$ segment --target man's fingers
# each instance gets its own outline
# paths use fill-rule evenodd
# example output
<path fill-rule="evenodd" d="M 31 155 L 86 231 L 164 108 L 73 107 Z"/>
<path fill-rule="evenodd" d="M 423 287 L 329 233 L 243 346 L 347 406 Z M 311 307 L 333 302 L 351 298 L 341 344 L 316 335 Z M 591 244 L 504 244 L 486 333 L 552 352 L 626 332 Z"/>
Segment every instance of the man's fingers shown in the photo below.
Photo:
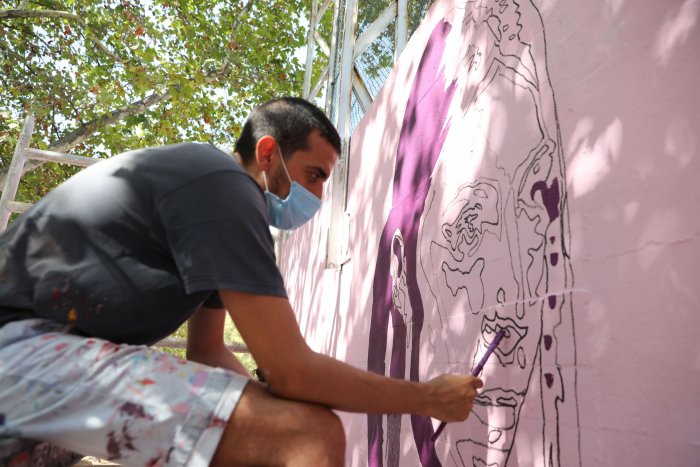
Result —
<path fill-rule="evenodd" d="M 474 378 L 472 384 L 473 387 L 477 389 L 483 387 L 484 384 L 482 380 L 478 378 Z"/>

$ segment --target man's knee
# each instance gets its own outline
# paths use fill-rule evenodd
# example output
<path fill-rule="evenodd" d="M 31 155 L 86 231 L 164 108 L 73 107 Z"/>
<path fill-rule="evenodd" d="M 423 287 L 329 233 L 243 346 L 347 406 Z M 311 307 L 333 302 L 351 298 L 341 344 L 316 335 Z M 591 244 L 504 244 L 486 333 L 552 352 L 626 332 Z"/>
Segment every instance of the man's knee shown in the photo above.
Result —
<path fill-rule="evenodd" d="M 272 396 L 263 388 L 253 383 L 249 383 L 223 434 L 222 438 L 211 465 L 239 465 L 338 466 L 343 465 L 345 457 L 345 435 L 342 423 L 337 415 L 329 409 L 319 405 L 285 400 Z"/>
<path fill-rule="evenodd" d="M 304 431 L 309 444 L 315 445 L 323 458 L 327 459 L 327 465 L 342 465 L 345 455 L 346 441 L 343 425 L 339 417 L 332 410 L 318 406 L 308 406 L 308 417 L 304 418 L 306 427 Z"/>
<path fill-rule="evenodd" d="M 338 415 L 329 409 L 327 409 L 327 419 L 325 422 L 325 431 L 327 435 L 329 445 L 337 452 L 343 453 L 344 456 L 346 439 L 343 425 Z"/>

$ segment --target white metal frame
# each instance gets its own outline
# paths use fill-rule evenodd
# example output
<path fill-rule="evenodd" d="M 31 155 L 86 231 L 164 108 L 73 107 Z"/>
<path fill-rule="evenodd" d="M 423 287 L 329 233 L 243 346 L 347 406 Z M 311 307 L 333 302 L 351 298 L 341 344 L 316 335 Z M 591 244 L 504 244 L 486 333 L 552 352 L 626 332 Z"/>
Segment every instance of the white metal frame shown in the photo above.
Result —
<path fill-rule="evenodd" d="M 331 217 L 328 232 L 326 267 L 330 269 L 339 269 L 348 259 L 348 239 L 350 227 L 349 214 L 346 210 L 348 158 L 351 134 L 350 117 L 353 94 L 363 112 L 368 111 L 372 103 L 372 97 L 355 64 L 355 60 L 371 45 L 392 22 L 396 19 L 396 31 L 394 57 L 395 62 L 406 45 L 408 37 L 408 0 L 394 0 L 361 35 L 357 36 L 357 22 L 358 2 L 371 0 L 319 0 L 313 0 L 307 40 L 307 55 L 303 94 L 306 99 L 313 101 L 319 98 L 320 91 L 325 87 L 325 109 L 335 125 L 341 137 L 342 145 L 342 152 L 334 170 L 331 186 Z M 330 48 L 318 32 L 318 24 L 331 4 L 334 4 L 333 29 Z M 329 61 L 318 80 L 312 87 L 311 79 L 317 45 Z M 336 89 L 338 98 L 334 101 Z"/>
<path fill-rule="evenodd" d="M 26 161 L 33 160 L 63 163 L 82 167 L 86 167 L 101 160 L 80 156 L 63 154 L 55 152 L 29 148 L 34 127 L 34 115 L 28 115 L 25 119 L 21 133 L 14 151 L 12 160 L 9 167 L 2 194 L 0 198 L 0 233 L 6 229 L 11 213 L 25 213 L 31 206 L 31 204 L 14 201 L 15 199 Z"/>

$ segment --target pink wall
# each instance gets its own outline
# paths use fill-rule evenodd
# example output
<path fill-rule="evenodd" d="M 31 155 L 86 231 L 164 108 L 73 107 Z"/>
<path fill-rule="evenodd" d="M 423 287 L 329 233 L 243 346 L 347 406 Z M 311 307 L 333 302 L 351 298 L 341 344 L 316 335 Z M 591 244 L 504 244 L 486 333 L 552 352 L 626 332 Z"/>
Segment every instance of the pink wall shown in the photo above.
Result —
<path fill-rule="evenodd" d="M 284 247 L 283 268 L 301 328 L 312 347 L 360 367 L 401 378 L 425 380 L 442 372 L 469 372 L 499 328 L 509 332 L 482 373 L 486 386 L 468 422 L 450 425 L 434 445 L 429 438 L 438 423 L 419 417 L 388 417 L 345 414 L 349 465 L 586 465 L 693 466 L 700 458 L 700 352 L 695 344 L 700 326 L 700 173 L 699 146 L 700 4 L 699 0 L 565 2 L 550 0 L 535 2 L 437 0 L 411 41 L 374 104 L 351 137 L 348 207 L 351 219 L 349 260 L 340 271 L 324 269 L 329 202 L 310 225 L 293 234 Z"/>

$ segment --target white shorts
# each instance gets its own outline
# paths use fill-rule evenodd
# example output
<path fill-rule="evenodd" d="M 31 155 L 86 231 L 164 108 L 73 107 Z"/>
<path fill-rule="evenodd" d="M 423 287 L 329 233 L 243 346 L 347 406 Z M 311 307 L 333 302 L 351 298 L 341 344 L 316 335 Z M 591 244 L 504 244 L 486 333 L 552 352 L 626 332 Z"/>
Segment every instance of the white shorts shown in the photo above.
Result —
<path fill-rule="evenodd" d="M 227 423 L 249 379 L 230 371 L 212 368 L 142 346 L 118 345 L 99 339 L 82 337 L 64 333 L 62 325 L 41 318 L 8 323 L 0 329 L 0 437 L 13 437 L 47 441 L 80 454 L 94 456 L 130 466 L 205 466 L 209 464 Z"/>

